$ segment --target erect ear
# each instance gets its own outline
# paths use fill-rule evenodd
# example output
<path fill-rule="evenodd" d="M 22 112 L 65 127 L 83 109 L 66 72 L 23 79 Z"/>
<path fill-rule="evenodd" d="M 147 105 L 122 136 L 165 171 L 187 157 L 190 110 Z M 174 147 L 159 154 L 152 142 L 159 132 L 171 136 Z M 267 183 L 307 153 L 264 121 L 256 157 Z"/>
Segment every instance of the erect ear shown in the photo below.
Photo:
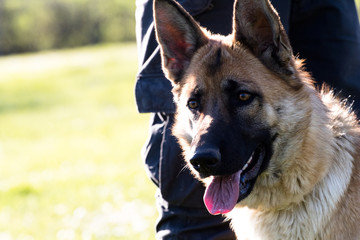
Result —
<path fill-rule="evenodd" d="M 235 42 L 236 40 L 246 45 L 253 53 L 257 57 L 269 68 L 273 71 L 283 76 L 290 76 L 294 74 L 294 59 L 291 46 L 285 31 L 278 15 L 276 11 L 268 0 L 237 0 L 234 5 L 233 34 Z"/>
<path fill-rule="evenodd" d="M 160 45 L 163 70 L 167 78 L 171 80 L 174 84 L 178 83 L 181 79 L 190 62 L 191 59 L 198 48 L 207 43 L 208 39 L 200 27 L 195 21 L 179 4 L 172 0 L 154 0 L 154 12 L 155 28 L 157 39 Z"/>

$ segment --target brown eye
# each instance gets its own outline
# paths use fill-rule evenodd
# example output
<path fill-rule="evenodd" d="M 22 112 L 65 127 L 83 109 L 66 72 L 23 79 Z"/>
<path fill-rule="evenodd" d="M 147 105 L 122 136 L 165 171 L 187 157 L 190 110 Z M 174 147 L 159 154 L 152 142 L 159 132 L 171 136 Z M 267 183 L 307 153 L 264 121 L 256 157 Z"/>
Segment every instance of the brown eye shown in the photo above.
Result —
<path fill-rule="evenodd" d="M 199 105 L 198 101 L 194 100 L 189 100 L 188 103 L 188 107 L 191 109 L 196 109 L 200 106 Z"/>
<path fill-rule="evenodd" d="M 245 92 L 241 92 L 239 95 L 239 96 L 240 101 L 244 101 L 243 102 L 250 100 L 250 98 L 253 96 L 249 93 Z"/>

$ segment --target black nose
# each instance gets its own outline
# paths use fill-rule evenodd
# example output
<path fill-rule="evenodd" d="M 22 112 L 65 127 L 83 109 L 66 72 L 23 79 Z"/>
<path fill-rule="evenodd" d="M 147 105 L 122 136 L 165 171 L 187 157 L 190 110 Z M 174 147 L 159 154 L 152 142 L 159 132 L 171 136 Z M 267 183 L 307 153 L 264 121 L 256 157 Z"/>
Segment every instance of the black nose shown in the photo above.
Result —
<path fill-rule="evenodd" d="M 221 155 L 219 151 L 215 150 L 204 150 L 200 151 L 196 151 L 195 153 L 190 160 L 190 162 L 196 171 L 197 171 L 204 177 L 209 176 L 214 174 L 220 163 Z"/>

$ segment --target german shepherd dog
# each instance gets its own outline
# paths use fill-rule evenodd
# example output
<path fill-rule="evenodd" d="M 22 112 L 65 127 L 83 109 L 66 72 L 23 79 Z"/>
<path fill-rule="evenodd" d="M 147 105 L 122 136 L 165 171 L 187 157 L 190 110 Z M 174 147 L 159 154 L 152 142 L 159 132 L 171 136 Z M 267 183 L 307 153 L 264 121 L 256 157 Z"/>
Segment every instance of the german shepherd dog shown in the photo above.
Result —
<path fill-rule="evenodd" d="M 196 177 L 205 183 L 204 203 L 211 214 L 224 214 L 231 219 L 233 229 L 239 239 L 340 239 L 360 239 L 360 129 L 355 115 L 344 101 L 338 100 L 331 91 L 324 87 L 321 91 L 316 91 L 310 76 L 303 68 L 302 61 L 294 57 L 288 38 L 276 12 L 268 0 L 237 0 L 234 5 L 233 32 L 228 36 L 213 35 L 204 29 L 174 0 L 154 0 L 154 16 L 157 39 L 160 45 L 163 69 L 167 78 L 172 82 L 177 111 L 173 132 L 178 139 L 188 166 Z"/>

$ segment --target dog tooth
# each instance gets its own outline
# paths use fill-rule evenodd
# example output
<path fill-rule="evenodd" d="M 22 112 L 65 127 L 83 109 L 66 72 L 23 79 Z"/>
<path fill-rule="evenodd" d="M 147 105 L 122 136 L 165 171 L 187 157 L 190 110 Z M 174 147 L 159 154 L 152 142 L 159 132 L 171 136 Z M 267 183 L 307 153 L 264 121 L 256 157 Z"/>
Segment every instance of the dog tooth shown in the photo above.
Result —
<path fill-rule="evenodd" d="M 242 169 L 242 171 L 246 169 L 248 165 L 248 163 L 246 163 Z"/>
<path fill-rule="evenodd" d="M 241 171 L 245 170 L 251 162 L 253 157 L 253 155 L 252 155 L 247 162 L 243 167 Z"/>

